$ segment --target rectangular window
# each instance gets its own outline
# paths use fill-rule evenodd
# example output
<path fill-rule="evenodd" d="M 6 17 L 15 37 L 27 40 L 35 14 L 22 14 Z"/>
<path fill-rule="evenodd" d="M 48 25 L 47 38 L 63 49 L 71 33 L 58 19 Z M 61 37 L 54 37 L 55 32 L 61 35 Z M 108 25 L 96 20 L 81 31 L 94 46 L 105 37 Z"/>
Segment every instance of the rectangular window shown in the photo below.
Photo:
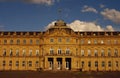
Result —
<path fill-rule="evenodd" d="M 94 50 L 95 56 L 98 56 L 98 51 L 96 50 Z"/>
<path fill-rule="evenodd" d="M 108 67 L 111 67 L 111 61 L 108 61 Z"/>
<path fill-rule="evenodd" d="M 70 51 L 67 47 L 66 52 L 66 54 L 70 54 Z"/>
<path fill-rule="evenodd" d="M 29 56 L 32 56 L 32 50 L 29 50 Z"/>
<path fill-rule="evenodd" d="M 62 42 L 62 39 L 60 38 L 58 38 L 58 42 Z"/>
<path fill-rule="evenodd" d="M 16 66 L 19 66 L 19 61 L 16 61 Z"/>
<path fill-rule="evenodd" d="M 82 64 L 81 62 L 82 65 L 82 69 L 84 66 L 84 61 L 82 61 Z"/>
<path fill-rule="evenodd" d="M 16 56 L 19 56 L 19 50 L 17 48 L 16 52 Z"/>
<path fill-rule="evenodd" d="M 7 40 L 4 40 L 4 44 L 7 44 Z"/>
<path fill-rule="evenodd" d="M 7 65 L 6 64 L 6 61 L 3 61 L 3 66 Z"/>
<path fill-rule="evenodd" d="M 97 40 L 94 40 L 94 44 L 97 44 Z"/>
<path fill-rule="evenodd" d="M 12 61 L 9 61 L 9 66 L 12 66 Z"/>
<path fill-rule="evenodd" d="M 3 52 L 3 56 L 6 56 L 6 49 L 4 49 Z"/>
<path fill-rule="evenodd" d="M 114 51 L 114 56 L 118 56 L 118 50 L 116 48 Z"/>
<path fill-rule="evenodd" d="M 40 43 L 40 41 L 38 40 L 36 40 L 36 44 L 39 45 Z"/>
<path fill-rule="evenodd" d="M 23 40 L 23 44 L 26 44 L 26 40 Z"/>
<path fill-rule="evenodd" d="M 54 39 L 50 39 L 50 42 L 54 42 Z"/>
<path fill-rule="evenodd" d="M 62 54 L 62 50 L 60 49 L 58 49 L 58 54 Z"/>
<path fill-rule="evenodd" d="M 104 44 L 104 42 L 105 41 L 101 40 L 101 44 Z"/>
<path fill-rule="evenodd" d="M 118 67 L 118 61 L 116 61 L 116 67 Z"/>
<path fill-rule="evenodd" d="M 36 61 L 35 64 L 36 67 L 40 66 L 39 65 L 39 61 Z"/>
<path fill-rule="evenodd" d="M 84 44 L 84 40 L 82 38 L 81 40 L 81 44 Z"/>
<path fill-rule="evenodd" d="M 81 56 L 84 56 L 84 50 L 81 50 Z"/>
<path fill-rule="evenodd" d="M 88 40 L 88 44 L 91 44 L 91 42 L 92 41 Z"/>
<path fill-rule="evenodd" d="M 106 55 L 104 54 L 104 50 L 102 48 L 101 52 L 101 56 L 102 56 Z"/>
<path fill-rule="evenodd" d="M 29 61 L 28 64 L 30 68 L 32 65 L 32 61 Z"/>
<path fill-rule="evenodd" d="M 95 61 L 95 67 L 98 67 L 98 61 Z"/>
<path fill-rule="evenodd" d="M 32 42 L 34 41 L 30 40 L 30 44 L 34 43 Z"/>
<path fill-rule="evenodd" d="M 91 61 L 88 61 L 88 67 L 91 67 Z"/>
<path fill-rule="evenodd" d="M 105 67 L 105 63 L 106 62 L 102 61 L 102 67 Z"/>
<path fill-rule="evenodd" d="M 66 42 L 70 42 L 70 39 L 68 38 L 67 37 Z"/>
<path fill-rule="evenodd" d="M 25 52 L 26 52 L 24 49 L 22 55 L 25 56 Z"/>
<path fill-rule="evenodd" d="M 39 50 L 36 50 L 36 56 L 39 56 Z"/>
<path fill-rule="evenodd" d="M 54 49 L 51 48 L 50 50 L 50 54 L 54 54 Z"/>
<path fill-rule="evenodd" d="M 10 44 L 13 44 L 13 40 L 10 40 Z"/>
<path fill-rule="evenodd" d="M 88 50 L 88 56 L 91 56 L 91 50 Z"/>
<path fill-rule="evenodd" d="M 10 56 L 13 56 L 13 53 L 11 48 L 10 51 Z"/>
<path fill-rule="evenodd" d="M 25 64 L 25 61 L 22 61 L 22 65 L 24 68 Z"/>

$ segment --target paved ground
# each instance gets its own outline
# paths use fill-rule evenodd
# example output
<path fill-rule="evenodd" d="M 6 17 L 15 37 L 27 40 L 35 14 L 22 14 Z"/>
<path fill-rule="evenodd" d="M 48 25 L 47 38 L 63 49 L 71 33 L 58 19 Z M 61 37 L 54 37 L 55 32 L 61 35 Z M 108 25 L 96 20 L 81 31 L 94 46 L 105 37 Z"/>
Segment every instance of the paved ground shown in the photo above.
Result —
<path fill-rule="evenodd" d="M 68 72 L 70 71 L 66 72 L 29 72 L 31 71 L 26 72 L 25 71 L 23 72 L 22 72 L 18 71 L 20 72 L 16 71 L 18 72 L 13 71 L 11 72 L 0 72 L 0 78 L 120 78 L 120 72 Z"/>

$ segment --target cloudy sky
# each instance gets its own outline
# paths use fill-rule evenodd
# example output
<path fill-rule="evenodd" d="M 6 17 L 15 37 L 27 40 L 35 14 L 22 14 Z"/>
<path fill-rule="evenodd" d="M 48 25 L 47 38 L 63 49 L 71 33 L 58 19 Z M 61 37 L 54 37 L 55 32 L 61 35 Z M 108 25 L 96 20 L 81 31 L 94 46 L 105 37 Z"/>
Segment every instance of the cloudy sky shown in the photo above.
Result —
<path fill-rule="evenodd" d="M 50 27 L 56 20 L 61 19 L 65 21 L 74 31 L 120 31 L 120 0 L 0 0 L 0 30 L 3 31 L 44 31 L 46 27 Z M 61 13 L 58 12 L 62 11 L 61 12 Z"/>

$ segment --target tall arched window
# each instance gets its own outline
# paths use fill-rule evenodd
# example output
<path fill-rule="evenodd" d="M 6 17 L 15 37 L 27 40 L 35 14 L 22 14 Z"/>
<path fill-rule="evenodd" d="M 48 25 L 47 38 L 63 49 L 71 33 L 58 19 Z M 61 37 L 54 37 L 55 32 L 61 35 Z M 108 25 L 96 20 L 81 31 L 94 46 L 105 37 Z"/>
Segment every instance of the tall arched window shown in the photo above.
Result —
<path fill-rule="evenodd" d="M 62 51 L 59 47 L 58 52 L 58 54 L 62 54 Z"/>
<path fill-rule="evenodd" d="M 104 50 L 103 48 L 101 51 L 101 56 L 104 56 L 105 55 Z"/>
<path fill-rule="evenodd" d="M 81 50 L 81 56 L 84 56 L 84 50 Z"/>
<path fill-rule="evenodd" d="M 70 54 L 70 49 L 68 47 L 66 50 L 66 54 Z"/>
<path fill-rule="evenodd" d="M 91 51 L 92 50 L 88 49 L 88 56 L 91 56 Z"/>
<path fill-rule="evenodd" d="M 50 48 L 50 54 L 54 54 L 54 49 L 52 48 Z"/>
<path fill-rule="evenodd" d="M 116 48 L 114 51 L 114 56 L 118 56 L 118 50 Z"/>
<path fill-rule="evenodd" d="M 95 56 L 98 56 L 98 50 L 95 49 L 94 52 Z"/>

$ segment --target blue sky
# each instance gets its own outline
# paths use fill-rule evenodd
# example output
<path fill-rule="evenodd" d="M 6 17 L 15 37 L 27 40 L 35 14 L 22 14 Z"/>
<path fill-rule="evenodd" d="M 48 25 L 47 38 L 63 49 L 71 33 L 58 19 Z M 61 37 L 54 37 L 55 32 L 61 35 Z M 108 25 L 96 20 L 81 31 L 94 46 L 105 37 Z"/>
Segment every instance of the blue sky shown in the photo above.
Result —
<path fill-rule="evenodd" d="M 0 0 L 0 30 L 5 31 L 43 31 L 48 24 L 56 20 L 61 19 L 65 21 L 65 22 L 69 24 L 72 23 L 77 20 L 87 23 L 88 22 L 94 23 L 98 25 L 102 28 L 106 28 L 106 26 L 110 26 L 115 30 L 119 31 L 120 29 L 120 5 L 120 0 Z M 61 13 L 58 13 L 58 10 L 61 10 Z"/>

